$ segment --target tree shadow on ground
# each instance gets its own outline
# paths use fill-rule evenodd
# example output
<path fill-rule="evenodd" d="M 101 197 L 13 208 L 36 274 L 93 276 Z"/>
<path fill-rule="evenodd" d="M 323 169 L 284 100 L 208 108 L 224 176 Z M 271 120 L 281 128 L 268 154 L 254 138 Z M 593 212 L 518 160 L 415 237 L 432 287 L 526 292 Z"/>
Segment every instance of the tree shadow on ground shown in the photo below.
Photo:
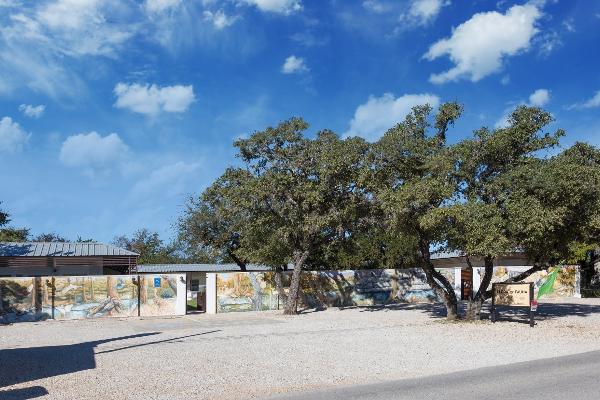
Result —
<path fill-rule="evenodd" d="M 96 368 L 95 355 L 95 349 L 97 345 L 124 340 L 157 335 L 161 332 L 150 332 L 133 335 L 66 345 L 6 349 L 0 351 L 0 388 L 22 383 Z M 97 354 L 108 353 L 138 347 L 167 342 L 177 342 L 189 337 L 203 335 L 216 332 L 212 331 L 191 335 L 135 344 L 118 348 L 103 350 Z M 4 398 L 6 391 L 0 391 L 0 398 Z M 24 394 L 27 389 L 21 389 Z M 11 391 L 16 393 L 16 389 Z"/>
<path fill-rule="evenodd" d="M 534 314 L 534 319 L 538 321 L 552 320 L 569 316 L 586 317 L 597 314 L 600 315 L 600 301 L 598 305 L 589 304 L 573 303 L 539 303 L 537 311 Z M 357 309 L 361 312 L 389 312 L 413 310 L 422 312 L 435 319 L 445 318 L 447 314 L 445 306 L 441 303 L 399 303 L 395 304 L 391 304 L 367 306 L 359 306 L 337 307 L 341 310 Z M 499 321 L 507 321 L 523 323 L 529 324 L 529 316 L 527 308 L 520 308 L 504 307 L 499 309 Z M 483 307 L 481 315 L 483 320 L 489 320 L 490 316 L 490 303 L 486 302 Z M 467 302 L 461 301 L 458 305 L 460 315 L 464 315 L 467 307 Z M 301 311 L 302 314 L 306 314 L 321 311 L 323 309 L 309 309 Z"/>

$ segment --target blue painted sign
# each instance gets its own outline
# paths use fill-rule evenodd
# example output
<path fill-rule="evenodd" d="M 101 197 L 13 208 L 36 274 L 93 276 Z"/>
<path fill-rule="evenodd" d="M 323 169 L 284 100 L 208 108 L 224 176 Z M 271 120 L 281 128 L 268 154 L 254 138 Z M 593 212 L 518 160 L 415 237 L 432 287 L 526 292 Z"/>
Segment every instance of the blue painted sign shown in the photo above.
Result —
<path fill-rule="evenodd" d="M 154 277 L 154 287 L 157 288 L 161 287 L 161 279 L 160 277 L 156 277 L 155 279 Z"/>

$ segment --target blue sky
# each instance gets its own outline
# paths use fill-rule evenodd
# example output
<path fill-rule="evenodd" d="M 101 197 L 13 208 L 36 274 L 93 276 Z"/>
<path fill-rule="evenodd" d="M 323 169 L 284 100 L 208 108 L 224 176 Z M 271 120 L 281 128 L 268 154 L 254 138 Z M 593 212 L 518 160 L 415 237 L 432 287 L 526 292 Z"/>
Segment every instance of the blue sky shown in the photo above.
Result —
<path fill-rule="evenodd" d="M 579 140 L 600 144 L 600 2 L 581 0 L 513 2 L 505 1 L 414 0 L 196 0 L 42 0 L 36 1 L 0 0 L 0 200 L 16 226 L 29 226 L 33 233 L 56 232 L 70 238 L 90 237 L 103 242 L 145 226 L 169 237 L 187 196 L 197 194 L 235 160 L 232 140 L 293 116 L 303 116 L 311 125 L 311 134 L 326 127 L 342 135 L 358 135 L 374 141 L 417 103 L 457 100 L 465 105 L 465 115 L 450 134 L 454 140 L 468 136 L 477 126 L 501 126 L 507 113 L 518 104 L 540 105 L 550 111 L 558 121 L 553 125 L 567 130 L 564 146 Z"/>

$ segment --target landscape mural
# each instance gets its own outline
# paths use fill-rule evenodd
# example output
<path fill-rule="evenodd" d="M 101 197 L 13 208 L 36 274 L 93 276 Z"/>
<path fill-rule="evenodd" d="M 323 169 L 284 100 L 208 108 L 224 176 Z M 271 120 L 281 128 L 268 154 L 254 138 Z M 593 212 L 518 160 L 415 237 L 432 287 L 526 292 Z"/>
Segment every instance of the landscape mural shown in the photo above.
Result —
<path fill-rule="evenodd" d="M 109 317 L 125 317 L 138 315 L 138 291 L 136 275 L 124 275 L 120 276 L 109 275 L 101 276 L 38 277 L 34 278 L 0 278 L 0 323 L 32 321 L 50 318 L 59 319 L 75 319 Z M 177 275 L 139 275 L 140 283 L 139 303 L 141 316 L 175 315 L 177 298 Z M 52 293 L 52 283 L 54 287 L 54 297 Z"/>
<path fill-rule="evenodd" d="M 393 303 L 436 302 L 437 297 L 426 281 L 424 271 L 416 269 L 409 269 L 318 271 L 307 272 L 302 275 L 300 288 L 301 292 L 300 305 L 306 308 L 364 306 Z M 291 272 L 282 273 L 282 293 L 278 293 L 274 272 L 245 272 L 217 274 L 217 312 L 224 312 L 271 310 L 281 308 L 285 300 L 291 277 Z M 440 270 L 454 286 L 454 269 Z"/>

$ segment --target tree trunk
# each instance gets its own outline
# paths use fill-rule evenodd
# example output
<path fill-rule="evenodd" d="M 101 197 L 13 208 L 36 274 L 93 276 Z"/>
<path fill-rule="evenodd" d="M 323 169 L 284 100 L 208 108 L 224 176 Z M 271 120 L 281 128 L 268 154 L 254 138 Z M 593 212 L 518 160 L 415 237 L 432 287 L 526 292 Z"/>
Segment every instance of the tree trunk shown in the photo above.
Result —
<path fill-rule="evenodd" d="M 450 283 L 442 274 L 435 270 L 430 258 L 429 242 L 421 241 L 419 245 L 421 260 L 421 267 L 425 273 L 427 282 L 434 291 L 442 300 L 446 308 L 448 320 L 456 320 L 458 317 L 458 301 L 454 289 Z"/>
<path fill-rule="evenodd" d="M 491 280 L 493 276 L 493 263 L 494 259 L 490 256 L 486 256 L 484 259 L 484 275 L 477 292 L 475 296 L 470 299 L 467 306 L 466 319 L 469 320 L 477 320 L 481 319 L 481 311 L 483 304 L 486 299 L 485 294 L 488 290 Z M 470 261 L 468 261 L 471 268 Z"/>
<path fill-rule="evenodd" d="M 293 272 L 289 291 L 289 295 L 284 310 L 284 314 L 289 315 L 293 315 L 297 314 L 297 306 L 299 294 L 300 278 L 303 266 L 305 261 L 308 256 L 308 251 L 294 251 L 294 268 Z"/>

